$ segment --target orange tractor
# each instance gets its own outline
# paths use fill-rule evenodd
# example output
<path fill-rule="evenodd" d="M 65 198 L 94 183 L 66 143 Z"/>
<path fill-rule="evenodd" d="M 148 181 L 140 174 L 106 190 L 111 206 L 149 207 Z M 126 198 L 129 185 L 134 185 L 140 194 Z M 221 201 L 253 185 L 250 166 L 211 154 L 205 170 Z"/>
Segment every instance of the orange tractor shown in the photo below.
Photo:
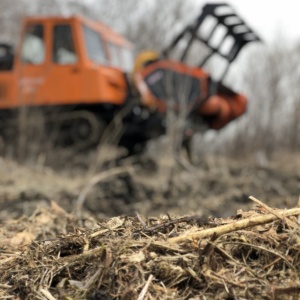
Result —
<path fill-rule="evenodd" d="M 187 26 L 160 55 L 150 51 L 138 55 L 134 65 L 133 46 L 123 37 L 104 25 L 75 16 L 70 18 L 56 17 L 27 18 L 24 22 L 21 39 L 15 55 L 10 45 L 0 43 L 0 133 L 5 139 L 16 125 L 16 119 L 21 108 L 41 111 L 45 117 L 46 127 L 50 135 L 54 130 L 58 132 L 57 139 L 73 145 L 78 143 L 84 148 L 98 143 L 106 127 L 114 121 L 117 116 L 121 118 L 118 144 L 127 148 L 130 154 L 141 151 L 148 140 L 164 134 L 166 130 L 166 113 L 170 107 L 176 111 L 184 108 L 187 113 L 183 140 L 189 140 L 193 133 L 200 128 L 198 124 L 205 124 L 206 128 L 220 129 L 244 113 L 247 101 L 245 97 L 225 86 L 222 82 L 230 64 L 237 56 L 239 52 L 247 43 L 259 40 L 258 36 L 225 4 L 206 4 L 200 15 L 193 24 Z M 214 79 L 204 70 L 204 66 L 215 53 L 228 61 L 228 66 L 218 80 Z M 185 61 L 194 44 L 200 42 L 207 46 L 210 52 L 197 66 L 188 65 Z M 220 36 L 220 32 L 224 32 L 216 45 L 215 34 Z M 203 37 L 203 29 L 204 25 L 208 31 Z M 175 52 L 177 59 L 171 58 Z"/>

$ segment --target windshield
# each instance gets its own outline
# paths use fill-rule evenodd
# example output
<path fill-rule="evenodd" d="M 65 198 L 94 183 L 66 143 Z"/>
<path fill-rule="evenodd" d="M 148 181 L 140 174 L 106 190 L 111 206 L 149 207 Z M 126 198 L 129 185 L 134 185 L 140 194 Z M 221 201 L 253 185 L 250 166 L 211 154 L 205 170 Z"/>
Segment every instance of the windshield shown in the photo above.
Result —
<path fill-rule="evenodd" d="M 83 25 L 83 29 L 84 35 L 85 45 L 86 49 L 89 59 L 97 64 L 107 64 L 107 60 L 106 56 L 102 39 L 99 33 L 91 29 L 85 25 Z"/>
<path fill-rule="evenodd" d="M 126 48 L 122 48 L 121 52 L 122 56 L 122 60 L 125 71 L 129 72 L 132 71 L 133 67 L 133 60 L 134 60 L 132 51 L 131 50 Z"/>

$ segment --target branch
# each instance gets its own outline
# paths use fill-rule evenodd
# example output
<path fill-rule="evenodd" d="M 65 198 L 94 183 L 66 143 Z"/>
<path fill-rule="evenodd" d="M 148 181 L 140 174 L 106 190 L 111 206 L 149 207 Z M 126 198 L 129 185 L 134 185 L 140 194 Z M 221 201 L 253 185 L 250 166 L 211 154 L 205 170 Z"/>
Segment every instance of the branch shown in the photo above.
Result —
<path fill-rule="evenodd" d="M 214 235 L 218 236 L 238 230 L 265 224 L 273 221 L 279 218 L 284 218 L 284 217 L 300 215 L 300 208 L 294 208 L 292 209 L 286 210 L 276 213 L 276 215 L 272 214 L 261 215 L 248 218 L 214 228 L 211 228 L 190 233 L 188 232 L 180 236 L 168 239 L 168 242 L 173 243 L 179 243 L 194 240 L 198 240 L 210 237 Z"/>

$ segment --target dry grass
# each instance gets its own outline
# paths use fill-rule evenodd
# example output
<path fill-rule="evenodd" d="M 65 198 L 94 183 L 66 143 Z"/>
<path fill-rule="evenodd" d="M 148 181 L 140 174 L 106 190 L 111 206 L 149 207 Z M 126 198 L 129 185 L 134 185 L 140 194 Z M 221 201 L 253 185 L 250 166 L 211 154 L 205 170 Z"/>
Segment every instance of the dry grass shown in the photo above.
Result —
<path fill-rule="evenodd" d="M 284 210 L 272 209 L 262 204 L 252 211 L 247 212 L 239 211 L 235 217 L 226 219 L 202 219 L 196 216 L 180 217 L 163 216 L 145 219 L 138 215 L 134 217 L 117 217 L 98 223 L 87 216 L 83 227 L 79 227 L 80 221 L 53 203 L 51 207 L 37 211 L 30 217 L 4 223 L 1 229 L 0 256 L 1 273 L 0 278 L 0 299 L 187 299 L 297 299 L 300 292 L 300 239 L 298 219 L 300 209 Z M 223 232 L 224 226 L 232 229 Z M 200 234 L 209 231 L 209 235 Z M 248 226 L 240 226 L 243 222 Z M 261 220 L 256 223 L 252 220 Z"/>

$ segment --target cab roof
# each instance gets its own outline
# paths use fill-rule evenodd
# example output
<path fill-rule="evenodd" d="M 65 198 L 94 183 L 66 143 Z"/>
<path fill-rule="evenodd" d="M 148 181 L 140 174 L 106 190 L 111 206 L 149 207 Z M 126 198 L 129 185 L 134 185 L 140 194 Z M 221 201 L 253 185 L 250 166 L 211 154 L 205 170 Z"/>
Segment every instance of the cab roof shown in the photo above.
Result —
<path fill-rule="evenodd" d="M 98 32 L 108 41 L 112 41 L 116 44 L 125 46 L 131 48 L 132 44 L 123 36 L 115 31 L 111 28 L 103 23 L 98 21 L 93 21 L 86 18 L 78 15 L 74 15 L 69 17 L 59 16 L 39 16 L 35 17 L 31 16 L 24 19 L 24 24 L 37 23 L 54 23 L 75 22 L 85 25 Z"/>

